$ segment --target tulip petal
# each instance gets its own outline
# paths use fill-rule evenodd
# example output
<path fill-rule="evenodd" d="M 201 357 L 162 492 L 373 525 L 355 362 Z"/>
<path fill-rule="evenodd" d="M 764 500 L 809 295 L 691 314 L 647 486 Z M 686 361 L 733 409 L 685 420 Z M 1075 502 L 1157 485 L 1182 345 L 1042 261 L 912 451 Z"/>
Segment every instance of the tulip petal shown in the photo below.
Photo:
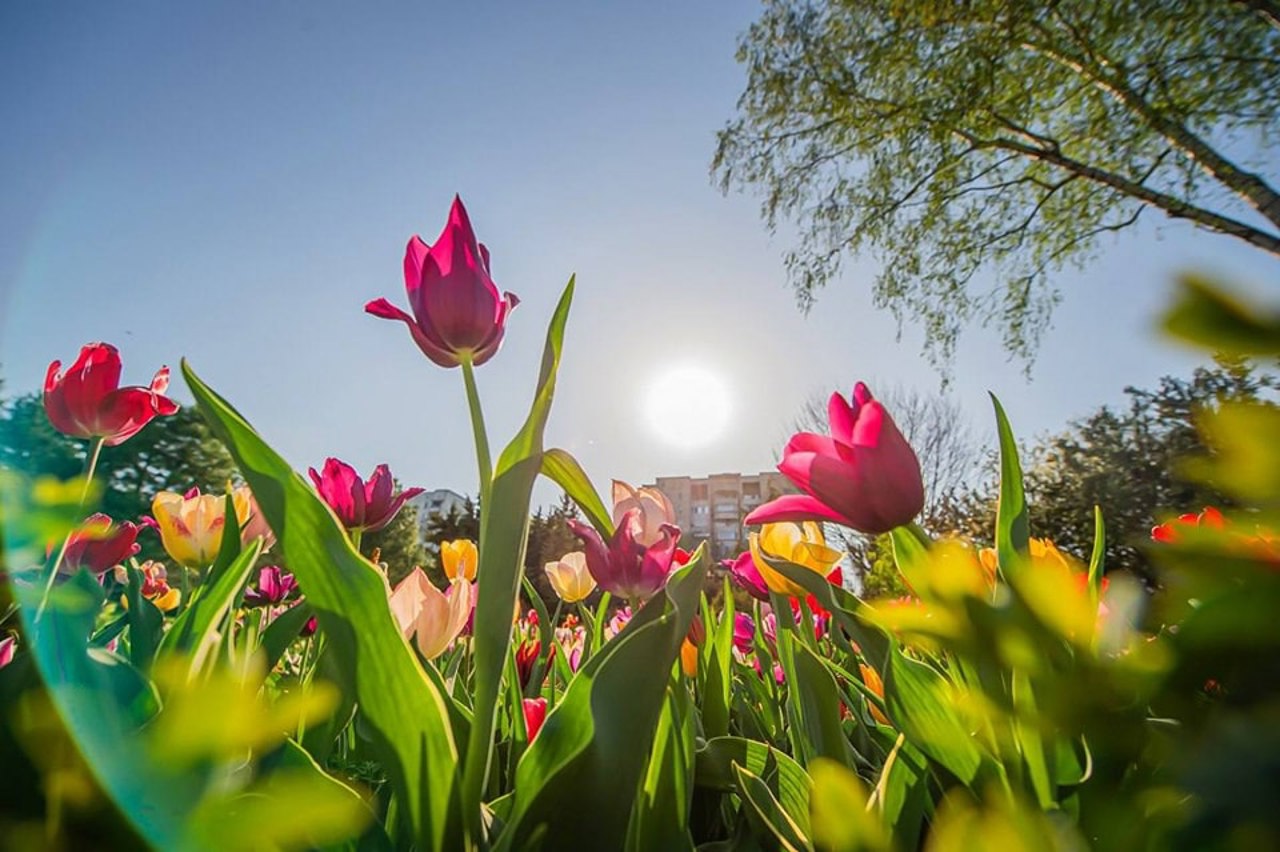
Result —
<path fill-rule="evenodd" d="M 406 324 L 414 341 L 420 349 L 433 363 L 446 368 L 455 367 L 460 363 L 456 355 L 437 338 L 426 334 L 413 317 L 393 305 L 383 297 L 365 304 L 366 313 L 385 319 L 398 320 Z"/>
<path fill-rule="evenodd" d="M 754 525 L 781 522 L 798 522 L 808 520 L 835 523 L 848 526 L 849 522 L 846 518 L 810 495 L 784 495 L 758 507 L 749 514 L 743 522 L 747 525 Z"/>
<path fill-rule="evenodd" d="M 856 413 L 850 404 L 842 395 L 837 392 L 830 397 L 828 405 L 828 414 L 830 434 L 832 438 L 845 443 L 851 443 L 853 430 L 857 417 Z"/>

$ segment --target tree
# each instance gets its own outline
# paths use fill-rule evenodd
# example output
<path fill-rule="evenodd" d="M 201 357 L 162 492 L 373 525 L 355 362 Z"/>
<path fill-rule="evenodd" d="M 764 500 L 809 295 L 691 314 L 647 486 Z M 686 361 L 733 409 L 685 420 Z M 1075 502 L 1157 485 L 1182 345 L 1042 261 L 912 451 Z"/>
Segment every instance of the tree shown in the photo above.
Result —
<path fill-rule="evenodd" d="M 1149 540 L 1151 527 L 1174 514 L 1199 511 L 1206 506 L 1230 507 L 1233 502 L 1209 483 L 1190 481 L 1180 475 L 1183 459 L 1211 452 L 1195 425 L 1200 412 L 1229 399 L 1274 404 L 1279 382 L 1273 374 L 1260 373 L 1242 361 L 1222 359 L 1213 367 L 1196 369 L 1189 380 L 1164 377 L 1153 391 L 1127 387 L 1128 408 L 1116 411 L 1103 407 L 1059 434 L 1040 441 L 1028 455 L 1025 478 L 1032 534 L 1052 538 L 1060 546 L 1086 559 L 1093 547 L 1093 505 L 1101 507 L 1107 530 L 1106 564 L 1109 570 L 1124 569 L 1152 581 L 1154 574 L 1140 545 Z M 988 501 L 985 513 L 994 519 L 994 501 Z"/>
<path fill-rule="evenodd" d="M 422 567 L 429 572 L 440 570 L 438 564 L 430 555 L 419 535 L 418 508 L 412 505 L 405 505 L 387 526 L 377 531 L 365 534 L 361 542 L 361 552 L 367 556 L 372 556 L 376 547 L 378 551 L 378 561 L 387 566 L 388 581 L 395 586 L 416 567 Z M 395 489 L 401 489 L 398 482 Z"/>
<path fill-rule="evenodd" d="M 1130 227 L 1150 209 L 1280 256 L 1280 194 L 1262 166 L 1274 162 L 1280 99 L 1280 4 L 1270 0 L 1055 0 L 766 0 L 764 14 L 741 39 L 738 57 L 749 73 L 736 118 L 721 131 L 712 168 L 722 187 L 757 188 L 763 195 L 762 212 L 771 230 L 781 217 L 800 224 L 799 242 L 785 261 L 802 307 L 811 307 L 817 290 L 838 274 L 843 258 L 871 249 L 883 262 L 873 286 L 875 302 L 898 318 L 917 317 L 926 329 L 926 351 L 940 365 L 951 355 L 960 327 L 971 320 L 998 326 L 1007 350 L 1029 361 L 1058 297 L 1048 275 L 1066 265 L 1082 266 L 1097 250 L 1100 236 Z M 995 286 L 977 290 L 983 269 L 995 272 Z"/>
<path fill-rule="evenodd" d="M 540 507 L 531 518 L 527 539 L 524 569 L 526 575 L 549 610 L 554 611 L 558 597 L 546 576 L 544 568 L 545 564 L 559 559 L 568 553 L 584 549 L 582 543 L 569 529 L 567 520 L 582 518 L 576 505 L 568 495 L 562 494 L 558 503 L 544 513 Z"/>
<path fill-rule="evenodd" d="M 151 513 L 152 500 L 160 490 L 186 491 L 195 486 L 206 492 L 222 492 L 237 474 L 234 462 L 195 408 L 185 407 L 172 416 L 157 418 L 135 435 L 118 446 L 103 448 L 95 476 L 104 488 L 98 508 L 116 520 L 134 520 Z M 83 475 L 88 442 L 63 435 L 51 427 L 38 394 L 25 394 L 0 404 L 0 464 L 33 477 L 52 476 L 63 480 Z M 140 558 L 161 558 L 163 552 L 157 536 L 145 534 L 138 539 L 143 548 Z"/>

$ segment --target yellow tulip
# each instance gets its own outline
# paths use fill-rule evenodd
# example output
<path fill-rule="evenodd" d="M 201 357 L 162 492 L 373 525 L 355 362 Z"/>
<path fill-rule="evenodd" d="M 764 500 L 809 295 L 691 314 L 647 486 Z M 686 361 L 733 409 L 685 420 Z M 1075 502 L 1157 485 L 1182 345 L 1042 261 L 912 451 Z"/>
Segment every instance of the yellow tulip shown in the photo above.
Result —
<path fill-rule="evenodd" d="M 171 491 L 160 491 L 153 500 L 152 511 L 158 524 L 163 546 L 172 558 L 185 567 L 199 569 L 211 565 L 216 558 L 220 547 L 225 521 L 224 515 L 225 499 L 224 495 L 200 494 L 197 490 L 190 498 Z M 244 496 L 237 492 L 232 494 L 236 509 L 239 523 L 246 521 L 251 512 L 246 488 Z"/>
<path fill-rule="evenodd" d="M 842 557 L 842 553 L 827 546 L 820 526 L 815 522 L 807 521 L 802 523 L 782 522 L 765 524 L 759 532 L 749 534 L 749 545 L 754 563 L 770 590 L 793 597 L 804 597 L 808 591 L 791 581 L 769 565 L 767 559 L 781 560 L 809 569 L 824 577 Z"/>
<path fill-rule="evenodd" d="M 475 543 L 466 539 L 443 542 L 440 546 L 441 561 L 444 572 L 450 581 L 463 578 L 470 582 L 475 580 L 478 563 L 478 551 Z"/>
<path fill-rule="evenodd" d="M 588 570 L 585 553 L 581 551 L 575 551 L 567 554 L 556 562 L 547 562 L 544 568 L 549 581 L 558 596 L 566 603 L 575 603 L 584 599 L 592 593 L 596 586 L 596 581 Z"/>

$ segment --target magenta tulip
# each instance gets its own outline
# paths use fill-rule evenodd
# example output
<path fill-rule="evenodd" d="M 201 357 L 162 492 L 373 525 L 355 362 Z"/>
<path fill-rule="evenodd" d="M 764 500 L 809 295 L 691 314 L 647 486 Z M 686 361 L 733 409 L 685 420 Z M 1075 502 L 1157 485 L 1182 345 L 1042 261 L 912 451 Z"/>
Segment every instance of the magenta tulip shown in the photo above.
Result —
<path fill-rule="evenodd" d="M 753 510 L 744 521 L 749 525 L 779 522 L 821 521 L 837 523 L 868 534 L 881 534 L 912 521 L 924 506 L 924 491 L 918 458 L 881 403 L 875 400 L 861 381 L 854 388 L 852 405 L 836 392 L 829 401 L 830 436 L 799 432 L 789 441 L 778 469 L 805 493 L 780 497 Z"/>
<path fill-rule="evenodd" d="M 10 634 L 0 640 L 0 669 L 6 666 L 13 660 L 16 650 L 16 638 Z"/>
<path fill-rule="evenodd" d="M 518 303 L 518 298 L 512 293 L 500 293 L 490 276 L 488 249 L 478 242 L 461 199 L 455 196 L 448 223 L 434 245 L 429 245 L 416 235 L 409 241 L 404 262 L 406 288 L 412 316 L 382 298 L 369 302 L 365 311 L 381 318 L 402 321 L 406 324 L 416 344 L 431 361 L 445 368 L 458 366 L 465 358 L 475 365 L 484 364 L 500 347 L 509 313 Z"/>
<path fill-rule="evenodd" d="M 744 656 L 750 653 L 754 648 L 755 623 L 751 616 L 744 613 L 736 613 L 734 623 L 732 645 Z"/>
<path fill-rule="evenodd" d="M 244 596 L 244 605 L 251 608 L 265 607 L 282 605 L 295 596 L 298 591 L 298 585 L 294 576 L 278 566 L 267 566 L 260 569 L 256 586 L 248 589 Z"/>
<path fill-rule="evenodd" d="M 423 492 L 422 488 L 408 488 L 396 494 L 394 480 L 386 464 L 378 465 L 367 481 L 363 480 L 351 466 L 335 458 L 327 458 L 321 473 L 310 467 L 309 474 L 320 495 L 333 510 L 347 529 L 371 532 L 385 527 L 396 515 L 407 500 Z"/>
<path fill-rule="evenodd" d="M 724 560 L 720 563 L 723 568 L 727 570 L 734 582 L 752 597 L 758 600 L 767 602 L 769 598 L 769 589 L 754 560 L 750 551 L 745 551 L 733 560 Z"/>
<path fill-rule="evenodd" d="M 643 533 L 641 510 L 637 508 L 625 512 L 611 540 L 606 544 L 597 531 L 589 525 L 576 520 L 567 521 L 573 533 L 583 542 L 588 570 L 601 588 L 615 595 L 632 601 L 646 599 L 663 587 L 672 568 L 681 531 L 672 524 L 660 524 L 660 539 L 647 547 L 639 541 Z"/>
<path fill-rule="evenodd" d="M 69 536 L 61 564 L 60 570 L 67 573 L 73 573 L 82 568 L 101 575 L 138 553 L 141 549 L 136 540 L 140 528 L 131 522 L 114 523 L 106 514 L 97 513 L 92 515 Z"/>
<path fill-rule="evenodd" d="M 58 431 L 76 438 L 103 439 L 106 446 L 116 446 L 135 434 L 157 416 L 173 415 L 178 409 L 177 404 L 163 395 L 169 383 L 169 369 L 162 366 L 148 387 L 119 387 L 122 364 L 118 351 L 114 346 L 104 343 L 90 343 L 83 347 L 77 360 L 64 375 L 60 372 L 61 361 L 53 361 L 48 368 L 43 393 L 44 406 L 50 422 Z"/>

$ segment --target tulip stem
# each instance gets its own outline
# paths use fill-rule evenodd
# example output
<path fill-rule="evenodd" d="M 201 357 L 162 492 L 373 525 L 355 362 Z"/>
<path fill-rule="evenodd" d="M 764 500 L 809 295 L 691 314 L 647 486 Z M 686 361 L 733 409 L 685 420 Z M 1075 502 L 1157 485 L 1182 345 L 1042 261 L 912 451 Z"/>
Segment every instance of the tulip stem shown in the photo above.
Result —
<path fill-rule="evenodd" d="M 486 428 L 474 374 L 474 370 L 470 353 L 463 353 L 460 362 L 473 429 L 479 472 L 479 481 L 481 511 L 487 510 L 493 470 Z"/>
<path fill-rule="evenodd" d="M 100 437 L 95 439 L 88 456 L 84 475 L 85 481 L 81 494 L 78 508 L 82 509 L 90 492 L 102 449 L 105 443 L 105 437 Z M 63 561 L 72 533 L 68 533 L 63 542 L 51 570 L 39 605 L 34 619 L 37 623 L 44 613 L 53 584 Z"/>

